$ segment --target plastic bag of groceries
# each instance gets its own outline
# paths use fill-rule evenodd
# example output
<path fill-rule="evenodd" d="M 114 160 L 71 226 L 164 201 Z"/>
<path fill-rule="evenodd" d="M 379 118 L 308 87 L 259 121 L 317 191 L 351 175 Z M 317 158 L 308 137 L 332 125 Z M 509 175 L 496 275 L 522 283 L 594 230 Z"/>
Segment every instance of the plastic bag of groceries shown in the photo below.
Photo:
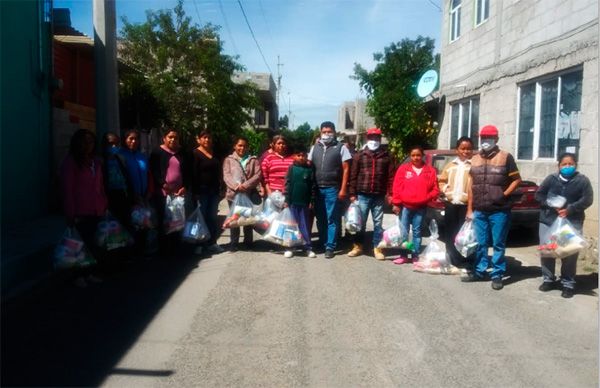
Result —
<path fill-rule="evenodd" d="M 261 212 L 257 215 L 258 221 L 254 225 L 254 229 L 260 234 L 265 234 L 273 220 L 278 217 L 281 212 L 284 201 L 283 195 L 278 191 L 273 191 L 265 200 Z M 283 203 L 281 200 L 283 197 Z"/>
<path fill-rule="evenodd" d="M 103 220 L 98 223 L 95 236 L 95 242 L 97 246 L 108 251 L 133 245 L 134 242 L 132 237 L 128 231 L 124 228 L 122 224 L 107 211 Z"/>
<path fill-rule="evenodd" d="M 419 260 L 413 263 L 413 271 L 434 274 L 459 274 L 460 272 L 457 268 L 452 266 L 449 261 L 446 254 L 445 245 L 439 240 L 439 236 L 437 224 L 435 220 L 431 220 L 429 227 L 430 233 L 430 238 L 426 248 L 420 256 Z"/>
<path fill-rule="evenodd" d="M 224 222 L 223 228 L 233 228 L 243 226 L 254 225 L 258 220 L 257 214 L 260 212 L 260 205 L 254 205 L 248 195 L 244 193 L 238 192 L 233 199 L 230 210 L 229 215 Z"/>
<path fill-rule="evenodd" d="M 292 247 L 304 245 L 306 243 L 301 234 L 298 225 L 289 208 L 285 208 L 271 224 L 267 232 L 263 237 L 264 240 L 286 247 Z"/>
<path fill-rule="evenodd" d="M 389 228 L 384 230 L 381 242 L 378 244 L 378 248 L 401 248 L 406 249 L 412 251 L 414 247 L 412 239 L 398 219 L 395 225 Z"/>
<path fill-rule="evenodd" d="M 472 254 L 476 251 L 478 244 L 475 233 L 472 220 L 466 220 L 461 227 L 454 240 L 454 245 L 458 252 L 465 258 Z"/>
<path fill-rule="evenodd" d="M 353 201 L 349 206 L 346 212 L 345 217 L 345 229 L 351 234 L 355 234 L 361 231 L 362 225 L 362 216 L 360 208 L 358 201 Z"/>
<path fill-rule="evenodd" d="M 199 202 L 196 208 L 192 214 L 187 218 L 184 229 L 182 237 L 184 241 L 195 243 L 201 242 L 210 239 L 211 235 L 203 216 L 201 210 L 201 206 Z"/>
<path fill-rule="evenodd" d="M 550 226 L 545 236 L 541 236 L 540 244 L 538 247 L 538 252 L 541 257 L 548 257 L 557 259 L 561 259 L 579 253 L 589 245 L 582 236 L 565 217 L 558 217 Z"/>
<path fill-rule="evenodd" d="M 84 268 L 96 264 L 95 260 L 86 247 L 78 231 L 73 227 L 67 227 L 61 239 L 55 248 L 53 258 L 53 262 L 55 269 Z"/>
<path fill-rule="evenodd" d="M 164 224 L 165 234 L 168 234 L 182 230 L 184 228 L 185 220 L 185 200 L 183 196 L 168 195 L 166 198 L 165 210 L 164 219 Z"/>
<path fill-rule="evenodd" d="M 135 230 L 146 230 L 151 229 L 156 227 L 157 222 L 156 213 L 153 207 L 148 204 L 144 203 L 145 204 L 138 204 L 133 206 L 131 214 L 131 221 L 132 225 Z"/>

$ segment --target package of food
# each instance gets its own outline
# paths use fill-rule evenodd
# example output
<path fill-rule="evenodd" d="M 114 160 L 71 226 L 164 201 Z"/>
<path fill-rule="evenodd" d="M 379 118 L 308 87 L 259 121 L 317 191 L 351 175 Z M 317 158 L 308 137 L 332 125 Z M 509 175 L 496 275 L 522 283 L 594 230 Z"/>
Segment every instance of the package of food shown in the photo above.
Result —
<path fill-rule="evenodd" d="M 548 229 L 546 235 L 541 237 L 540 244 L 538 247 L 538 254 L 542 257 L 547 257 L 560 259 L 574 255 L 586 248 L 588 244 L 583 237 L 565 217 L 558 217 Z"/>
<path fill-rule="evenodd" d="M 454 242 L 455 247 L 460 254 L 464 257 L 471 255 L 476 251 L 478 245 L 472 221 L 470 220 L 466 220 L 461 227 L 459 231 L 455 237 Z"/>
<path fill-rule="evenodd" d="M 362 225 L 362 215 L 358 201 L 353 201 L 349 206 L 346 212 L 345 217 L 345 229 L 351 234 L 355 234 L 361 231 Z"/>
<path fill-rule="evenodd" d="M 430 238 L 426 248 L 419 257 L 419 260 L 413 263 L 413 271 L 433 274 L 458 274 L 459 270 L 451 265 L 446 254 L 445 245 L 439 241 L 439 237 L 437 224 L 435 220 L 431 220 L 429 227 L 430 233 Z"/>
<path fill-rule="evenodd" d="M 186 221 L 182 237 L 183 240 L 189 242 L 196 243 L 208 240 L 211 236 L 201 211 L 201 206 L 199 202 L 196 208 Z"/>
<path fill-rule="evenodd" d="M 97 246 L 108 251 L 133 245 L 134 242 L 132 237 L 128 231 L 123 227 L 121 223 L 108 212 L 107 212 L 103 220 L 98 223 L 95 236 L 95 241 Z"/>
<path fill-rule="evenodd" d="M 289 208 L 285 208 L 279 215 L 278 217 L 273 220 L 267 232 L 263 237 L 264 240 L 286 247 L 292 247 L 301 246 L 306 243 L 301 234 L 298 225 Z"/>
<path fill-rule="evenodd" d="M 259 218 L 256 216 L 260 213 L 261 209 L 260 205 L 254 205 L 248 195 L 244 193 L 237 193 L 234 198 L 231 205 L 229 214 L 223 224 L 223 228 L 233 228 L 243 226 L 253 225 L 258 222 Z"/>
<path fill-rule="evenodd" d="M 54 249 L 53 262 L 55 269 L 60 269 L 81 268 L 88 267 L 95 264 L 95 260 L 86 247 L 80 235 L 74 227 L 67 227 L 61 239 Z"/>
<path fill-rule="evenodd" d="M 183 229 L 185 224 L 185 200 L 183 196 L 168 195 L 166 199 L 164 219 L 164 224 L 165 234 L 168 234 L 179 231 Z"/>

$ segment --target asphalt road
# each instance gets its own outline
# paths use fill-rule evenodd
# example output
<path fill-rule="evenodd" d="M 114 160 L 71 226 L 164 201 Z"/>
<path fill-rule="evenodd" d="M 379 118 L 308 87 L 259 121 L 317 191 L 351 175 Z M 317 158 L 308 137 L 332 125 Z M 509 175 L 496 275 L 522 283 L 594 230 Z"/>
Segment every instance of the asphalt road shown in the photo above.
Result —
<path fill-rule="evenodd" d="M 104 283 L 81 290 L 61 281 L 41 286 L 2 305 L 2 385 L 139 387 L 143 386 L 204 387 L 243 386 L 283 387 L 294 386 L 333 387 L 369 386 L 448 387 L 592 387 L 598 385 L 598 319 L 597 274 L 578 276 L 579 293 L 571 300 L 560 298 L 560 291 L 539 293 L 540 271 L 531 241 L 518 233 L 509 238 L 509 276 L 503 291 L 492 291 L 489 282 L 463 284 L 457 276 L 432 275 L 413 272 L 410 265 L 399 266 L 367 257 L 350 258 L 341 253 L 332 260 L 302 257 L 287 259 L 269 243 L 259 242 L 254 252 L 225 253 L 201 260 L 195 257 L 127 263 L 111 274 Z"/>

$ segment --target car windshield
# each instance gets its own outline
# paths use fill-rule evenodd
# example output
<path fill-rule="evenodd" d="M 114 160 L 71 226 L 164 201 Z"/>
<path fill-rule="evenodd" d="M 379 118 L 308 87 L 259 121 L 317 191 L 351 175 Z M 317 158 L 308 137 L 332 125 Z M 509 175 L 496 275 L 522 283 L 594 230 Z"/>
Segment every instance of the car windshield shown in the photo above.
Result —
<path fill-rule="evenodd" d="M 432 161 L 432 166 L 435 168 L 438 175 L 441 173 L 445 165 L 451 161 L 456 158 L 456 155 L 434 155 Z"/>

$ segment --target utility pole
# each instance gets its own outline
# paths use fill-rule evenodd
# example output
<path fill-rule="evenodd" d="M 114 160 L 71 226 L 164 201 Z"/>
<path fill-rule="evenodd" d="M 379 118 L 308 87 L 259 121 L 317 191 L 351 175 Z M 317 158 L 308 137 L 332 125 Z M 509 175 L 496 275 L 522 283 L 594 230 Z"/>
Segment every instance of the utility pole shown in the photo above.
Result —
<path fill-rule="evenodd" d="M 280 58 L 278 54 L 277 59 L 278 59 L 277 66 L 277 103 L 278 107 L 280 106 L 280 102 L 281 84 L 281 80 L 282 76 L 280 70 L 280 69 L 283 65 L 284 64 L 280 63 Z"/>
<path fill-rule="evenodd" d="M 290 130 L 293 130 L 292 121 L 291 123 L 292 117 L 291 119 L 292 114 L 291 109 L 291 101 L 290 92 L 288 92 L 288 126 Z"/>
<path fill-rule="evenodd" d="M 116 15 L 115 0 L 93 0 L 94 46 L 95 80 L 96 112 L 96 133 L 99 139 L 108 131 L 114 131 L 120 135 L 119 111 L 118 98 L 118 77 L 117 64 Z"/>

